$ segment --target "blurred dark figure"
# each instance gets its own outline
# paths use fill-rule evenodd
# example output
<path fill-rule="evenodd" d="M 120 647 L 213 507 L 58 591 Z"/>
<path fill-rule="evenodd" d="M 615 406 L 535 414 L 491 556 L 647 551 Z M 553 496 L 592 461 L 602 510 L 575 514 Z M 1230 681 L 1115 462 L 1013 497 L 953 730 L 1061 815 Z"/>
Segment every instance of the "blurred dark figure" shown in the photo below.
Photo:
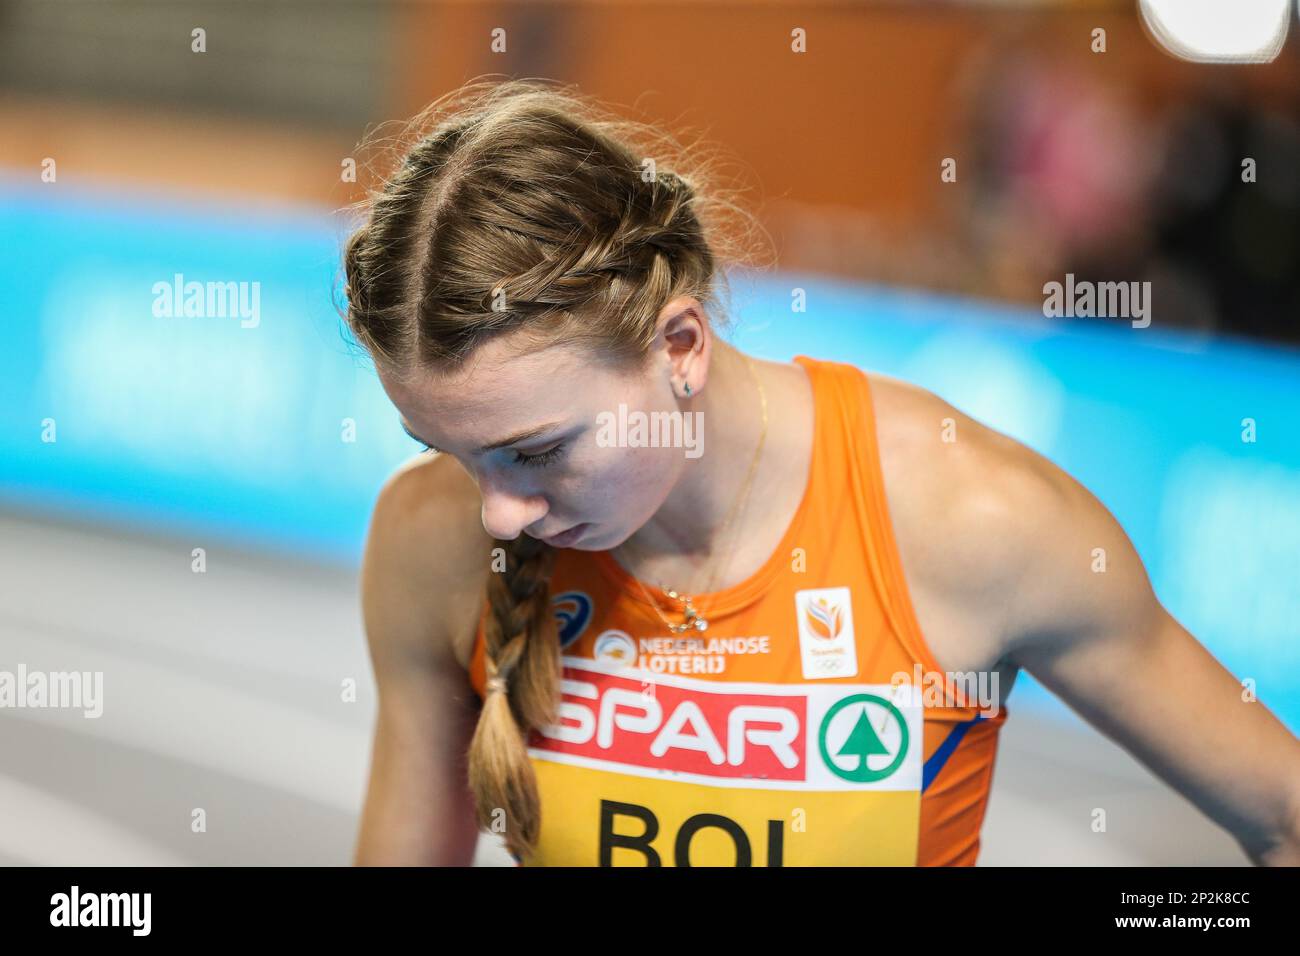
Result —
<path fill-rule="evenodd" d="M 1241 97 L 1212 93 L 1168 116 L 1164 168 L 1155 181 L 1152 214 L 1153 247 L 1146 265 L 1150 272 L 1180 276 L 1197 283 L 1217 331 L 1300 343 L 1300 124 L 1296 108 L 1286 113 L 1252 107 Z M 1254 160 L 1253 182 L 1243 163 Z"/>
<path fill-rule="evenodd" d="M 961 215 L 972 253 L 981 263 L 979 293 L 1025 301 L 1042 300 L 1042 285 L 1072 274 L 1077 282 L 1151 281 L 1153 325 L 1300 342 L 1300 90 L 1282 107 L 1252 102 L 1250 94 L 1236 89 L 1228 72 L 1207 72 L 1203 87 L 1173 106 L 1142 111 L 1130 92 L 1113 86 L 1105 76 L 1061 66 L 1029 52 L 982 59 L 969 114 L 969 146 L 975 185 Z M 1242 164 L 1253 159 L 1253 173 Z"/>

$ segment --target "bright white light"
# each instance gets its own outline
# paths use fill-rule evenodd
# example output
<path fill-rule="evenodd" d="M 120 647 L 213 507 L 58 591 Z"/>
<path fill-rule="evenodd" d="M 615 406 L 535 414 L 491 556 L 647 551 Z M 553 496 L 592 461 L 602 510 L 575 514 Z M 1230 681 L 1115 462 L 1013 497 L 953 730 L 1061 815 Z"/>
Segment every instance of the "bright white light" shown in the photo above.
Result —
<path fill-rule="evenodd" d="M 1140 0 L 1139 6 L 1145 23 L 1157 41 L 1173 54 L 1183 59 L 1205 62 L 1269 62 L 1277 56 L 1285 41 L 1290 19 L 1289 0 Z"/>

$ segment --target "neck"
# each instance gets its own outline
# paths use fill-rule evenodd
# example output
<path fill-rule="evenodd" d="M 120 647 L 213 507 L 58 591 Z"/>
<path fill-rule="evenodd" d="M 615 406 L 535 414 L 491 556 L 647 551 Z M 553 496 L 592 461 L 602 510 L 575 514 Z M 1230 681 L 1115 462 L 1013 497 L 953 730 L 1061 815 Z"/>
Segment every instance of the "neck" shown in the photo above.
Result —
<path fill-rule="evenodd" d="M 705 388 L 691 398 L 681 400 L 683 412 L 703 412 L 704 453 L 697 458 L 688 459 L 673 489 L 655 514 L 620 547 L 619 554 L 643 564 L 686 558 L 695 566 L 721 557 L 721 549 L 732 549 L 746 517 L 754 514 L 763 478 L 775 460 L 773 453 L 773 389 L 756 363 L 752 374 L 746 357 L 732 347 L 715 339 Z M 762 403 L 754 374 L 759 375 L 768 398 L 769 428 L 746 498 L 733 513 L 733 509 L 744 490 L 763 429 Z"/>

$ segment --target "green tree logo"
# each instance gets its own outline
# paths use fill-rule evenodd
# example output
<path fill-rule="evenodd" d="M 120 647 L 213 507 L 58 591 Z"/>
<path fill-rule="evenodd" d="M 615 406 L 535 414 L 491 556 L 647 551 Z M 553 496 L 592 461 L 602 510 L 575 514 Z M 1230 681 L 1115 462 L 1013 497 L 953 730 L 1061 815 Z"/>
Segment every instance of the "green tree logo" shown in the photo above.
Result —
<path fill-rule="evenodd" d="M 840 700 L 828 711 L 819 728 L 819 747 L 824 764 L 839 777 L 853 782 L 866 783 L 882 780 L 894 773 L 902 764 L 908 750 L 909 738 L 906 720 L 901 712 L 890 700 L 871 694 L 855 694 Z M 885 766 L 877 770 L 869 769 L 868 757 L 889 755 L 890 751 L 870 723 L 867 704 L 874 704 L 885 709 L 888 718 L 897 723 L 899 730 L 899 745 L 893 759 Z M 838 757 L 852 756 L 858 758 L 857 766 L 850 770 L 845 770 L 832 759 L 829 750 L 828 734 L 832 721 L 842 710 L 856 704 L 862 705 L 855 724 L 834 755 Z"/>

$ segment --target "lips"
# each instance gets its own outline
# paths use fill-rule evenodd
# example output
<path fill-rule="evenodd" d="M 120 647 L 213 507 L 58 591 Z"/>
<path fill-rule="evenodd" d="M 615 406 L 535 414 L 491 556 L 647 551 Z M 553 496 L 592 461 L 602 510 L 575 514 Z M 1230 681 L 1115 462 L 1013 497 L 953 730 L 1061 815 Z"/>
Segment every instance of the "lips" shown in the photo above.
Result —
<path fill-rule="evenodd" d="M 565 547 L 572 543 L 583 534 L 587 526 L 585 522 L 578 525 L 574 526 L 567 530 L 556 535 L 541 538 L 544 542 L 553 547 Z"/>

